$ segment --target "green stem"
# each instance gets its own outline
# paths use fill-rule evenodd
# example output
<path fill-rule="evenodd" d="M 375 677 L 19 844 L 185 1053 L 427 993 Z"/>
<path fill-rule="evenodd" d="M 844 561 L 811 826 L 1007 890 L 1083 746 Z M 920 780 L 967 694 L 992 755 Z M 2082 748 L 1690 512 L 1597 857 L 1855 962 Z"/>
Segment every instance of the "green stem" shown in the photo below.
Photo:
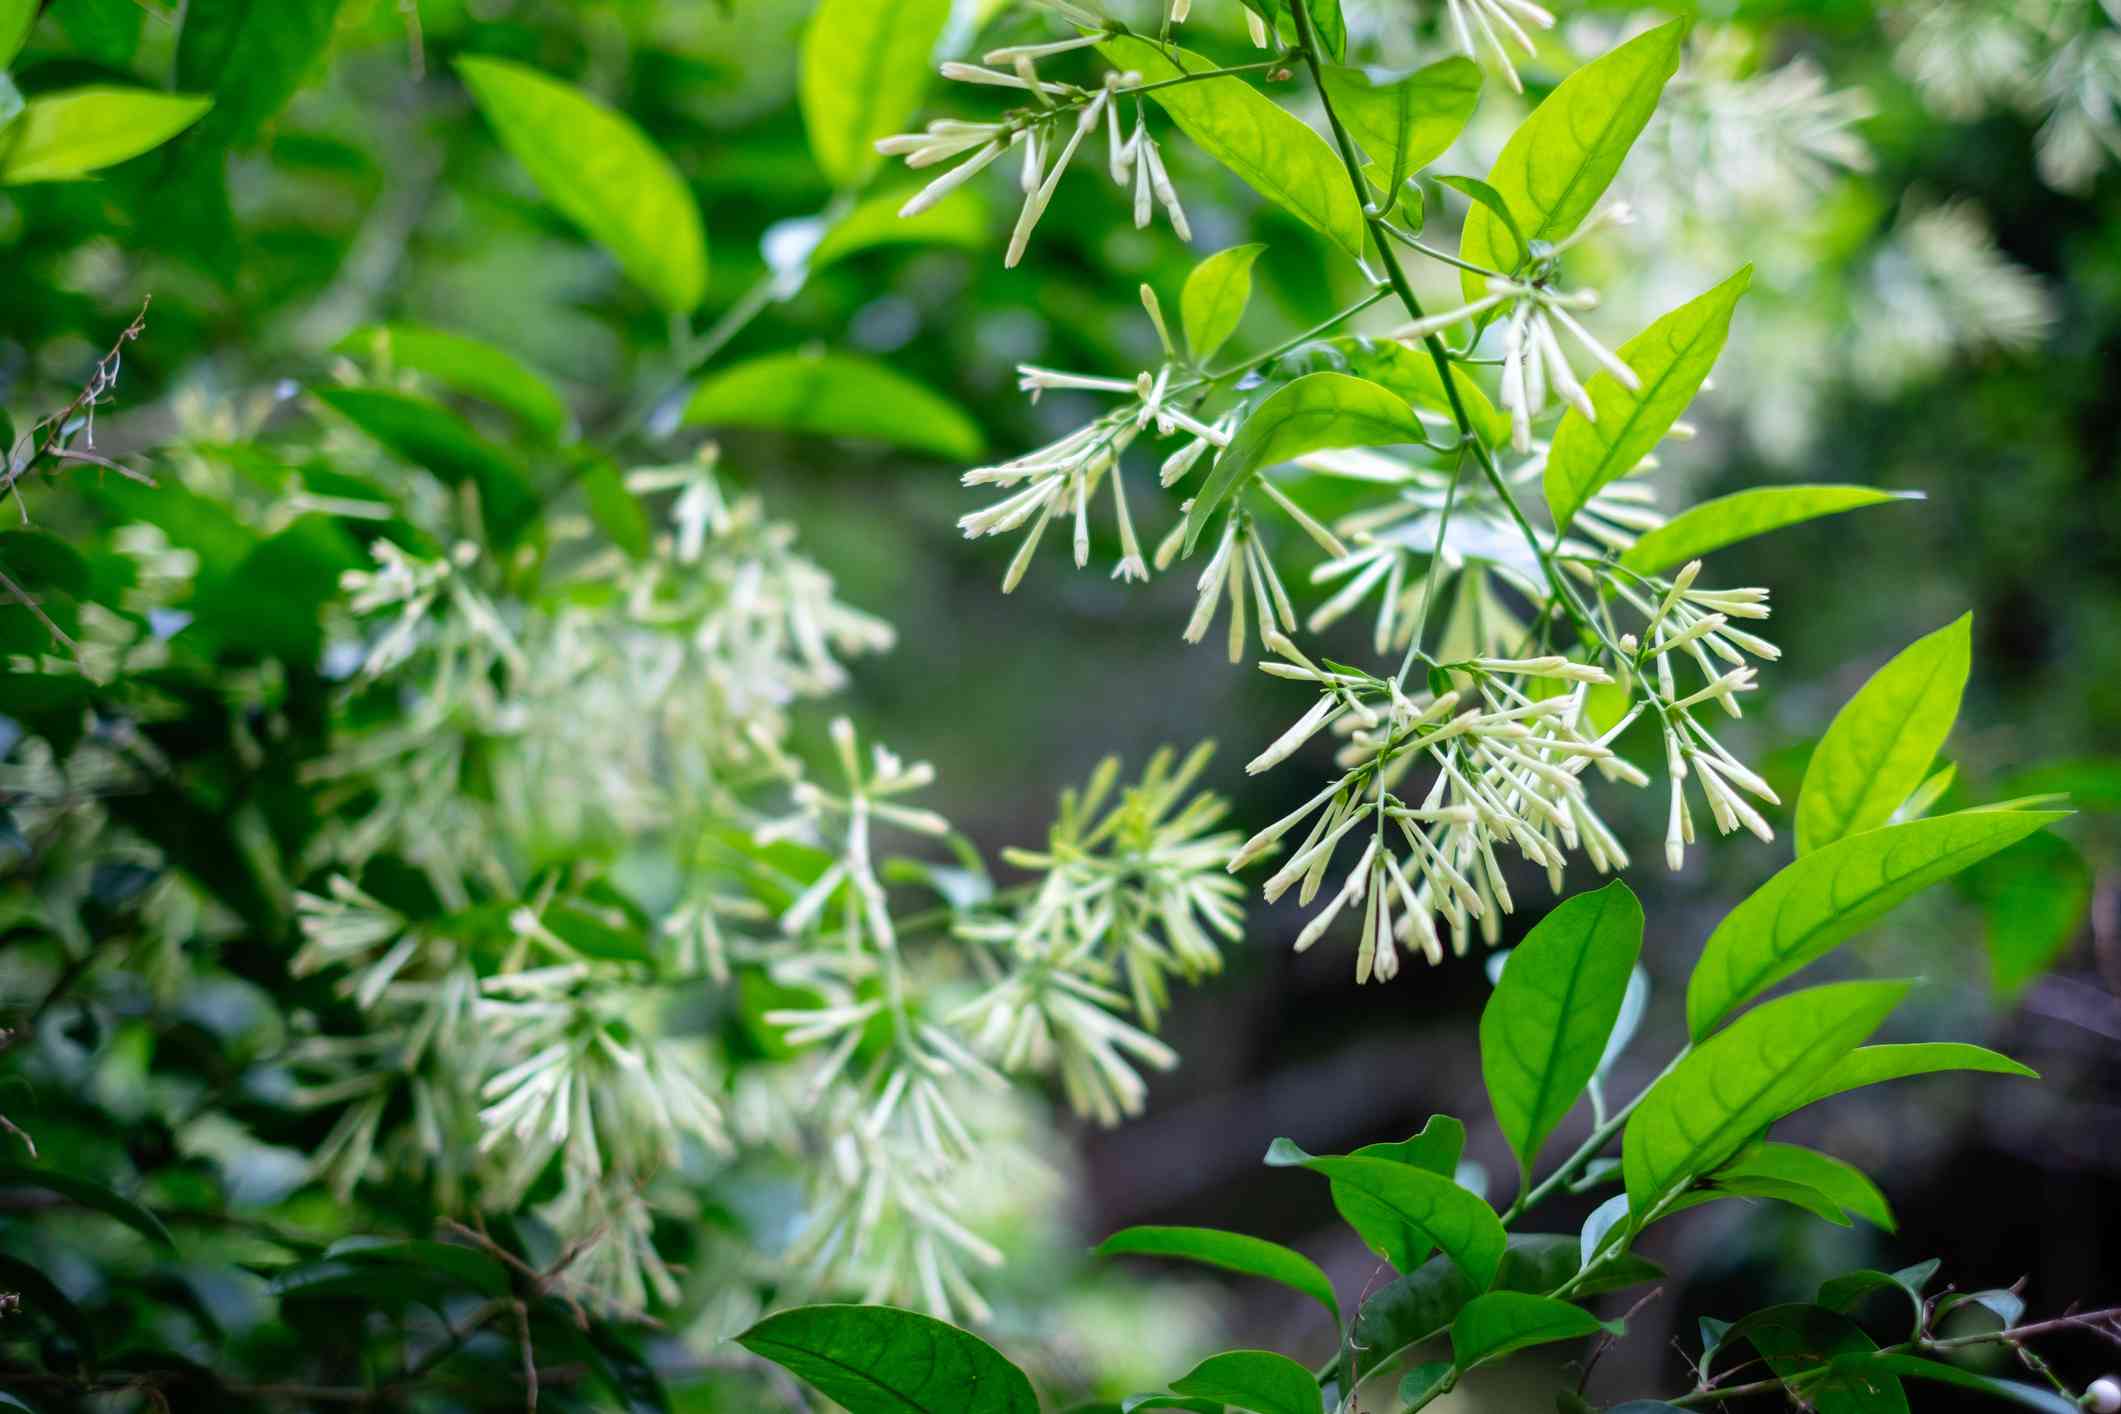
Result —
<path fill-rule="evenodd" d="M 1595 1128 L 1589 1137 L 1541 1183 L 1519 1195 L 1502 1217 L 1505 1226 L 1565 1185 L 1622 1129 L 1627 1119 L 1647 1095 L 1689 1055 L 1692 1049 L 1690 1043 L 1677 1053 L 1654 1081 Z"/>

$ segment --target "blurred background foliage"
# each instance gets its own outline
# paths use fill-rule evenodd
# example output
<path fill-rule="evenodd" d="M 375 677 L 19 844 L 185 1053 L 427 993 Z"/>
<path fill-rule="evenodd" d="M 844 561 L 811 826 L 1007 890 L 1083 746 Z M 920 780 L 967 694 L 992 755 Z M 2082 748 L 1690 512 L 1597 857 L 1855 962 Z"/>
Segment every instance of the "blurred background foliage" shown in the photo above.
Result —
<path fill-rule="evenodd" d="M 1967 801 L 2070 789 L 2082 814 L 1902 910 L 1845 965 L 1931 979 L 1897 1024 L 1912 1035 L 1986 1041 L 2043 1071 L 2041 1085 L 1915 1083 L 1799 1121 L 1814 1141 L 1877 1174 L 1902 1220 L 1895 1236 L 1729 1203 L 1651 1246 L 1678 1275 L 1609 1360 L 1617 1388 L 1669 1383 L 1673 1314 L 1808 1292 L 1827 1272 L 1941 1256 L 1960 1286 L 2006 1285 L 2031 1272 L 2043 1306 L 2111 1294 L 2121 1255 L 2121 874 L 2121 380 L 2121 30 L 2094 0 L 1706 0 L 1673 96 L 1620 179 L 1642 218 L 1593 256 L 1608 308 L 1660 310 L 1746 259 L 1762 270 L 1687 445 L 1667 456 L 1667 505 L 1773 481 L 1854 482 L 1925 492 L 1927 500 L 1815 523 L 1724 552 L 1722 579 L 1772 587 L 1784 659 L 1751 717 L 1752 751 L 1793 784 L 1832 710 L 1899 646 L 1972 608 L 1975 670 L 1951 758 Z M 1067 182 L 1020 268 L 1000 268 L 1010 196 L 974 185 L 919 240 L 805 259 L 835 193 L 810 157 L 793 92 L 804 5 L 766 0 L 312 0 L 250 7 L 248 23 L 301 51 L 288 92 L 261 91 L 250 60 L 186 61 L 176 0 L 52 0 L 11 69 L 24 96 L 101 82 L 223 92 L 212 115 L 171 143 L 84 181 L 0 188 L 0 402 L 20 428 L 64 404 L 150 296 L 96 447 L 152 467 L 161 449 L 242 443 L 227 465 L 262 489 L 333 465 L 307 390 L 329 386 L 353 330 L 397 319 L 485 338 L 544 372 L 622 464 L 677 462 L 698 440 L 667 395 L 687 382 L 669 318 L 541 200 L 474 110 L 450 63 L 468 53 L 510 57 L 582 85 L 633 117 L 674 161 L 698 199 L 712 252 L 706 296 L 679 348 L 723 342 L 707 367 L 812 347 L 868 353 L 964 409 L 990 449 L 1030 448 L 1075 423 L 1064 395 L 1032 407 L 1013 391 L 1017 361 L 1125 375 L 1154 356 L 1137 288 L 1173 292 L 1203 252 L 1263 241 L 1242 340 L 1263 348 L 1360 294 L 1356 272 L 1181 141 L 1167 148 L 1196 240 L 1132 228 L 1108 187 Z M 1108 1133 L 1061 1123 L 1053 1180 L 1013 1232 L 999 1324 L 1064 1387 L 1104 1395 L 1163 1378 L 1224 1337 L 1295 1350 L 1322 1340 L 1315 1313 L 1256 1288 L 1093 1273 L 1076 1252 L 1127 1222 L 1213 1223 L 1291 1242 L 1357 1290 L 1372 1262 L 1301 1181 L 1256 1166 L 1276 1133 L 1324 1153 L 1412 1133 L 1430 1113 L 1480 1113 L 1473 1030 L 1487 983 L 1471 960 L 1358 991 L 1332 948 L 1293 957 L 1294 910 L 1258 908 L 1223 977 L 1179 1001 L 1164 1033 L 1185 1063 L 1155 1083 L 1147 1117 Z M 926 800 L 986 848 L 1041 839 L 1058 791 L 1113 751 L 1137 765 L 1162 742 L 1222 741 L 1207 780 L 1255 822 L 1295 805 L 1301 773 L 1245 780 L 1236 767 L 1290 712 L 1286 691 L 1177 637 L 1190 601 L 1176 574 L 1136 588 L 1041 560 L 1012 597 L 995 592 L 1008 547 L 959 539 L 961 461 L 771 428 L 719 427 L 726 476 L 794 524 L 845 600 L 894 622 L 898 647 L 854 663 L 850 702 L 871 734 L 942 770 Z M 170 861 L 216 888 L 237 842 L 199 779 L 181 816 L 161 797 L 117 807 L 156 848 L 98 874 L 76 938 L 54 944 L 17 901 L 0 934 L 0 1025 L 35 1033 L 0 1068 L 0 1110 L 34 1132 L 47 1160 L 163 1205 L 324 1231 L 422 1230 L 432 1215 L 369 1191 L 352 1211 L 304 1172 L 316 1133 L 261 1112 L 246 1135 L 178 1134 L 170 1102 L 239 1073 L 252 984 L 284 967 L 269 928 L 213 940 L 221 961 L 173 993 L 122 975 L 41 1017 L 38 1004 L 85 944 L 133 931 L 132 904 Z M 260 565 L 195 492 L 74 469 L 22 489 L 35 530 L 77 548 L 92 579 L 117 573 L 116 527 L 146 520 L 202 552 L 218 597 L 190 605 L 231 692 L 183 713 L 207 764 L 243 692 L 319 693 L 314 671 L 258 687 L 261 662 L 316 663 L 320 605 L 367 532 L 326 519 L 323 547 Z M 262 1320 L 255 1299 L 171 1264 L 148 1287 L 98 1275 L 107 1232 L 35 1251 L 103 1334 L 178 1358 L 233 1341 L 261 1371 L 324 1331 Z M 1658 1027 L 1707 928 L 1780 858 L 1744 835 L 1707 843 L 1678 875 L 1639 865 Z M 1652 17 L 1630 5 L 1561 3 L 1549 54 L 1525 66 L 1529 97 Z M 1356 36 L 1398 64 L 1443 50 L 1430 0 L 1351 0 Z M 80 715 L 40 677 L 0 676 L 0 743 Z M 1482 171 L 1515 120 L 1494 82 L 1456 170 Z M 1188 43 L 1235 54 L 1245 41 L 1235 5 L 1199 0 Z M 759 1391 L 697 1371 L 671 1397 L 690 1409 L 754 1408 Z M 0 604 L 7 653 L 45 652 L 28 613 Z M 0 1322 L 0 1362 L 70 1333 Z M 1653 794 L 1613 823 L 1624 839 L 1655 836 Z M 0 1253 L 28 1253 L 27 1216 L 0 1210 Z M 961 2 L 948 46 L 959 48 L 997 5 Z M 2006 1180 L 2028 1200 L 2007 1213 L 1969 1210 Z M 41 544 L 10 527 L 0 565 L 21 569 Z M 0 823 L 0 857 L 27 871 L 30 841 Z M 990 33 L 1037 35 L 1051 22 L 1009 15 Z M 820 744 L 824 712 L 797 716 L 797 741 Z M 1513 1407 L 1476 1383 L 1463 1407 Z"/>

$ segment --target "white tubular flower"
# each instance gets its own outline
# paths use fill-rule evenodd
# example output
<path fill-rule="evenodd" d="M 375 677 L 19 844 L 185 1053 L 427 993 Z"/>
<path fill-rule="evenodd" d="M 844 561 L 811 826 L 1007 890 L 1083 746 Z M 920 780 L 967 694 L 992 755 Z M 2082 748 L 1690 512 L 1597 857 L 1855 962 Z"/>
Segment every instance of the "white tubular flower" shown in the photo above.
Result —
<path fill-rule="evenodd" d="M 1480 54 L 1473 38 L 1476 27 L 1499 63 L 1512 90 L 1521 93 L 1523 86 L 1511 56 L 1498 33 L 1498 29 L 1517 42 L 1529 57 L 1537 54 L 1536 45 L 1522 26 L 1528 24 L 1541 29 L 1551 29 L 1556 21 L 1551 13 L 1531 0 L 1445 0 L 1446 11 L 1459 45 L 1468 58 L 1478 60 Z"/>
<path fill-rule="evenodd" d="M 1255 611 L 1262 632 L 1295 633 L 1297 625 L 1293 604 L 1265 546 L 1260 542 L 1252 514 L 1241 508 L 1233 508 L 1224 519 L 1223 531 L 1196 584 L 1197 604 L 1181 636 L 1189 643 L 1202 642 L 1218 611 L 1218 605 L 1228 602 L 1227 653 L 1232 664 L 1242 662 L 1248 641 L 1248 620 Z M 1158 549 L 1159 566 L 1167 563 L 1178 547 L 1183 530 L 1183 522 Z"/>

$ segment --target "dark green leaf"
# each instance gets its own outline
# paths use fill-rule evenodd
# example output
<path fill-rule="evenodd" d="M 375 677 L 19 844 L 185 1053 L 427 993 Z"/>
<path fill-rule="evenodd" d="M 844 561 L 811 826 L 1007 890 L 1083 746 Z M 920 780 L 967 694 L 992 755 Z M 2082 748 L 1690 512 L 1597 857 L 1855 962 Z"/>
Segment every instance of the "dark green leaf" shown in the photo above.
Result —
<path fill-rule="evenodd" d="M 160 1219 L 140 1205 L 92 1181 L 55 1170 L 17 1165 L 0 1165 L 0 1188 L 39 1188 L 57 1195 L 76 1205 L 101 1213 L 118 1221 L 173 1255 L 177 1252 L 173 1238 Z"/>
<path fill-rule="evenodd" d="M 1757 487 L 1702 502 L 1686 509 L 1661 526 L 1643 534 L 1621 557 L 1621 564 L 1645 574 L 1667 570 L 1721 548 L 1784 527 L 1877 504 L 1924 499 L 1920 492 L 1892 492 L 1854 485 L 1779 485 Z"/>
<path fill-rule="evenodd" d="M 1455 1362 L 1462 1371 L 1534 1345 L 1581 1338 L 1603 1331 L 1618 1335 L 1625 1329 L 1618 1323 L 1603 1322 L 1580 1307 L 1542 1295 L 1512 1292 L 1489 1292 L 1470 1301 L 1451 1324 L 1451 1341 Z"/>
<path fill-rule="evenodd" d="M 1266 1157 L 1271 1166 L 1303 1166 L 1378 1202 L 1420 1231 L 1465 1271 L 1480 1291 L 1492 1286 L 1508 1238 L 1493 1210 L 1485 1202 L 1450 1179 L 1389 1159 L 1340 1156 L 1312 1157 L 1285 1138 L 1275 1140 Z"/>
<path fill-rule="evenodd" d="M 339 1259 L 358 1266 L 368 1264 L 409 1267 L 452 1279 L 488 1297 L 504 1297 L 511 1288 L 507 1269 L 493 1257 L 469 1247 L 434 1241 L 359 1236 L 341 1239 L 327 1248 L 325 1259 Z"/>
<path fill-rule="evenodd" d="M 1360 1190 L 1335 1182 L 1330 1189 L 1335 1208 L 1371 1250 L 1402 1272 L 1412 1271 L 1428 1258 L 1435 1247 L 1422 1230 L 1407 1223 L 1397 1211 Z M 1421 1132 L 1405 1141 L 1371 1144 L 1354 1151 L 1351 1157 L 1380 1159 L 1409 1164 L 1448 1179 L 1454 1178 L 1465 1147 L 1464 1124 L 1451 1116 L 1432 1116 Z"/>
<path fill-rule="evenodd" d="M 1738 1176 L 1798 1184 L 1816 1190 L 1844 1210 L 1887 1231 L 1894 1231 L 1896 1226 L 1887 1201 L 1871 1179 L 1856 1168 L 1836 1158 L 1801 1146 L 1767 1141 L 1744 1152 L 1714 1175 L 1716 1181 L 1727 1185 Z"/>
<path fill-rule="evenodd" d="M 408 368 L 455 392 L 480 398 L 517 416 L 525 425 L 552 440 L 564 434 L 570 417 L 565 403 L 549 381 L 507 351 L 468 336 L 412 324 L 369 325 L 346 336 L 337 346 L 339 352 L 360 354 L 373 360 L 378 369 Z"/>
<path fill-rule="evenodd" d="M 1725 1343 L 1748 1339 L 1776 1375 L 1786 1378 L 1831 1359 L 1838 1367 L 1846 1357 L 1847 1368 L 1805 1385 L 1805 1397 L 1820 1414 L 1906 1414 L 1909 1405 L 1896 1377 L 1875 1358 L 1876 1344 L 1848 1318 L 1815 1306 L 1792 1304 L 1755 1313 L 1735 1325 Z"/>
<path fill-rule="evenodd" d="M 1300 1253 L 1264 1239 L 1210 1228 L 1139 1226 L 1117 1231 L 1094 1248 L 1094 1255 L 1105 1257 L 1128 1255 L 1167 1257 L 1204 1263 L 1226 1270 L 1278 1282 L 1311 1297 L 1325 1307 L 1338 1323 L 1340 1310 L 1330 1281 L 1318 1266 Z"/>
<path fill-rule="evenodd" d="M 486 529 L 497 545 L 512 545 L 536 517 L 539 505 L 525 472 L 510 453 L 481 437 L 466 422 L 439 405 L 415 396 L 377 388 L 331 387 L 316 389 L 317 397 L 405 462 L 422 467 L 452 486 L 471 484 L 477 488 Z"/>
<path fill-rule="evenodd" d="M 932 55 L 951 14 L 950 0 L 906 0 L 881 5 L 869 0 L 822 0 L 803 35 L 798 92 L 813 156 L 826 176 L 841 189 L 855 189 L 882 163 L 874 142 L 906 127 L 917 110 L 932 71 Z"/>
<path fill-rule="evenodd" d="M 947 1323 L 913 1312 L 880 1306 L 818 1305 L 779 1311 L 734 1338 L 754 1354 L 782 1366 L 855 1414 L 1038 1414 L 1039 1404 L 1027 1377 L 984 1341 Z"/>
<path fill-rule="evenodd" d="M 93 1364 L 96 1354 L 96 1342 L 92 1325 L 86 1316 L 64 1292 L 39 1268 L 19 1258 L 0 1252 L 0 1290 L 14 1291 L 21 1299 L 21 1313 L 25 1316 L 44 1319 L 64 1333 L 86 1360 Z"/>
<path fill-rule="evenodd" d="M 702 382 L 688 401 L 683 415 L 689 424 L 764 427 L 818 435 L 873 440 L 963 461 L 979 455 L 985 443 L 979 425 L 957 406 L 877 361 L 834 351 L 769 354 L 730 367 Z"/>
<path fill-rule="evenodd" d="M 1244 1349 L 1211 1356 L 1170 1386 L 1174 1393 L 1232 1405 L 1255 1414 L 1321 1414 L 1322 1403 L 1319 1385 L 1307 1368 L 1278 1353 Z"/>
<path fill-rule="evenodd" d="M 1852 1374 L 1861 1370 L 1877 1370 L 1889 1375 L 1944 1383 L 1975 1391 L 2012 1404 L 2049 1414 L 2081 1414 L 2081 1406 L 2051 1391 L 2021 1383 L 2002 1380 L 1921 1357 L 1901 1354 L 1868 1357 L 1850 1356 L 1835 1361 L 1837 1367 L 1845 1363 Z"/>
<path fill-rule="evenodd" d="M 1958 883 L 1982 908 L 1993 986 L 2008 999 L 2053 967 L 2083 930 L 2091 908 L 2095 882 L 2089 862 L 2073 844 L 2055 835 L 2031 835 L 1973 866 Z"/>
<path fill-rule="evenodd" d="M 214 110 L 200 126 L 193 141 L 216 147 L 249 145 L 288 102 L 319 62 L 330 42 L 342 0 L 187 0 L 175 58 L 177 88 L 213 94 Z"/>

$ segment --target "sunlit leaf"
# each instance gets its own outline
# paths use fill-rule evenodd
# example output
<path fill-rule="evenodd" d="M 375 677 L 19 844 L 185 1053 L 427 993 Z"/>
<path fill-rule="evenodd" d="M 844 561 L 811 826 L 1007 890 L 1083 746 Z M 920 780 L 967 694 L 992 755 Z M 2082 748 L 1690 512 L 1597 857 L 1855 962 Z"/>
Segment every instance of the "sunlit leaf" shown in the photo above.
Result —
<path fill-rule="evenodd" d="M 1690 979 L 1687 1010 L 1690 1033 L 1700 1040 L 1736 1008 L 1830 951 L 1915 893 L 2063 817 L 2058 812 L 1968 811 L 1889 826 L 1839 841 L 1789 864 L 1729 912 L 1709 937 Z"/>
<path fill-rule="evenodd" d="M 950 0 L 898 0 L 884 5 L 871 0 L 821 0 L 804 33 L 800 57 L 799 98 L 811 149 L 820 169 L 840 188 L 856 188 L 883 161 L 873 143 L 907 127 L 916 112 L 932 71 L 931 57 L 951 13 Z"/>
<path fill-rule="evenodd" d="M 1972 616 L 1968 614 L 1911 644 L 1880 668 L 1838 712 L 1810 758 L 1796 810 L 1796 849 L 1799 856 L 1884 824 L 1922 782 L 1957 717 L 1970 666 Z"/>
<path fill-rule="evenodd" d="M 1683 511 L 1664 524 L 1641 535 L 1620 557 L 1623 565 L 1645 574 L 1667 570 L 1713 551 L 1791 525 L 1872 505 L 1923 499 L 1920 492 L 1892 492 L 1855 485 L 1777 485 L 1752 488 L 1702 502 Z"/>
<path fill-rule="evenodd" d="M 1038 1414 L 1039 1403 L 1027 1377 L 986 1342 L 947 1323 L 913 1312 L 883 1306 L 814 1305 L 776 1312 L 734 1338 L 756 1356 L 782 1366 L 854 1414 Z"/>
<path fill-rule="evenodd" d="M 370 325 L 347 334 L 337 345 L 338 351 L 371 358 L 379 368 L 404 368 L 418 373 L 455 392 L 479 398 L 515 415 L 528 426 L 550 439 L 564 434 L 569 418 L 567 406 L 550 382 L 510 352 L 470 336 L 413 324 Z"/>
<path fill-rule="evenodd" d="M 810 269 L 817 270 L 869 249 L 892 245 L 926 244 L 978 248 L 988 239 L 989 205 L 981 189 L 969 185 L 953 191 L 909 218 L 897 214 L 912 192 L 900 189 L 887 190 L 857 203 L 825 231 L 809 256 Z"/>
<path fill-rule="evenodd" d="M 1249 1235 L 1201 1227 L 1136 1226 L 1112 1234 L 1094 1249 L 1094 1256 L 1107 1257 L 1126 1255 L 1165 1257 L 1202 1263 L 1237 1273 L 1272 1280 L 1300 1292 L 1319 1302 L 1339 1321 L 1339 1307 L 1330 1281 L 1316 1263 L 1287 1247 Z"/>
<path fill-rule="evenodd" d="M 543 193 L 563 215 L 609 251 L 625 274 L 672 314 L 690 313 L 705 294 L 708 262 L 707 246 L 697 207 L 681 175 L 632 120 L 575 87 L 527 66 L 485 56 L 458 59 L 458 71 L 504 146 L 523 164 Z"/>
<path fill-rule="evenodd" d="M 872 440 L 963 461 L 980 455 L 985 441 L 978 424 L 959 407 L 882 363 L 848 353 L 799 351 L 761 356 L 723 369 L 699 385 L 685 405 L 684 421 L 699 425 L 773 428 L 809 434 Z"/>
<path fill-rule="evenodd" d="M 1322 80 L 1339 116 L 1366 153 L 1388 174 L 1382 186 L 1391 191 L 1440 155 L 1458 138 L 1475 109 L 1481 84 L 1480 68 L 1464 56 L 1455 56 L 1402 76 L 1377 78 L 1359 69 L 1327 67 Z"/>
<path fill-rule="evenodd" d="M 0 70 L 10 64 L 18 53 L 37 17 L 40 0 L 0 0 Z"/>
<path fill-rule="evenodd" d="M 1483 1290 L 1492 1285 L 1508 1239 L 1495 1213 L 1483 1200 L 1451 1180 L 1411 1165 L 1385 1159 L 1344 1156 L 1311 1157 L 1287 1139 L 1276 1139 L 1265 1160 L 1272 1166 L 1301 1166 L 1358 1191 L 1395 1211 L 1403 1220 L 1420 1229 Z"/>
<path fill-rule="evenodd" d="M 1490 1292 L 1470 1301 L 1451 1324 L 1451 1343 L 1455 1362 L 1462 1371 L 1531 1346 L 1586 1337 L 1603 1331 L 1619 1335 L 1624 1328 L 1618 1323 L 1605 1323 L 1582 1308 L 1544 1295 L 1514 1292 Z"/>
<path fill-rule="evenodd" d="M 1264 1350 L 1239 1350 L 1211 1356 L 1170 1386 L 1174 1393 L 1218 1402 L 1258 1414 L 1321 1414 L 1320 1388 L 1309 1370 L 1284 1355 Z"/>
<path fill-rule="evenodd" d="M 74 179 L 156 148 L 201 118 L 211 108 L 211 99 L 139 88 L 88 86 L 33 96 L 27 100 L 17 118 L 0 133 L 0 186 Z"/>
<path fill-rule="evenodd" d="M 1265 245 L 1255 243 L 1227 248 L 1204 259 L 1190 273 L 1181 292 L 1181 322 L 1188 351 L 1195 364 L 1205 364 L 1234 332 L 1249 302 L 1252 285 L 1251 268 Z"/>

